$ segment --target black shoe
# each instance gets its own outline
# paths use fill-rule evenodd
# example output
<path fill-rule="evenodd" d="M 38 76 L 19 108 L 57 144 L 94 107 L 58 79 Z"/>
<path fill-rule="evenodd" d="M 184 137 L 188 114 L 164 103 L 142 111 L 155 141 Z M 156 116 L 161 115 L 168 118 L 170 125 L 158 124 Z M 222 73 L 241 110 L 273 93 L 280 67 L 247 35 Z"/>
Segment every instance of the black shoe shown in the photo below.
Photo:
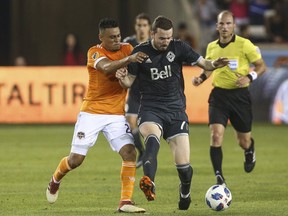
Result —
<path fill-rule="evenodd" d="M 181 185 L 180 183 L 179 192 L 179 199 L 178 206 L 179 210 L 187 210 L 189 208 L 191 201 L 190 193 L 186 195 L 183 195 L 181 192 Z"/>
<path fill-rule="evenodd" d="M 248 173 L 252 171 L 254 169 L 256 162 L 256 158 L 254 145 L 254 141 L 251 137 L 251 147 L 250 145 L 249 149 L 245 150 L 244 154 L 245 156 L 244 166 L 244 170 Z"/>
<path fill-rule="evenodd" d="M 217 183 L 215 184 L 220 185 L 226 186 L 226 183 L 224 178 L 217 170 L 215 177 L 216 175 L 216 179 Z"/>

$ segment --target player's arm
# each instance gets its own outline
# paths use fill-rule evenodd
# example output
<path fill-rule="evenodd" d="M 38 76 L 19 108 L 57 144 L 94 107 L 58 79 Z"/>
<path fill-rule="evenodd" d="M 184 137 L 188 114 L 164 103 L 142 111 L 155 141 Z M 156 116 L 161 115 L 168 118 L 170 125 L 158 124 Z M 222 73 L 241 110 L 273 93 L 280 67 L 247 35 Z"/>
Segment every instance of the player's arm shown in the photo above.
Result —
<path fill-rule="evenodd" d="M 209 71 L 213 71 L 215 69 L 223 67 L 227 65 L 228 65 L 229 61 L 228 58 L 221 57 L 215 60 L 210 60 L 202 58 L 200 58 L 196 64 L 198 66 L 205 70 Z"/>
<path fill-rule="evenodd" d="M 209 71 L 203 70 L 199 77 L 193 77 L 192 79 L 192 83 L 194 86 L 198 86 L 204 82 L 205 80 L 209 78 L 213 71 Z"/>
<path fill-rule="evenodd" d="M 145 53 L 141 52 L 138 52 L 131 55 L 119 60 L 112 61 L 107 58 L 104 58 L 96 64 L 96 69 L 101 71 L 105 73 L 106 74 L 114 73 L 117 69 L 125 67 L 130 63 L 133 62 L 137 62 L 141 63 L 148 57 Z"/>
<path fill-rule="evenodd" d="M 134 76 L 128 73 L 128 72 L 127 68 L 121 68 L 117 70 L 115 75 L 117 79 L 118 79 L 120 84 L 123 88 L 127 88 L 131 87 L 131 86 L 133 83 L 136 77 L 137 76 Z"/>
<path fill-rule="evenodd" d="M 248 75 L 239 77 L 236 82 L 236 85 L 239 87 L 245 86 L 246 84 L 251 83 L 258 78 L 258 77 L 264 73 L 266 69 L 266 65 L 263 59 L 262 58 L 254 62 L 252 62 L 252 63 L 255 67 L 253 71 L 249 72 L 249 74 Z"/>

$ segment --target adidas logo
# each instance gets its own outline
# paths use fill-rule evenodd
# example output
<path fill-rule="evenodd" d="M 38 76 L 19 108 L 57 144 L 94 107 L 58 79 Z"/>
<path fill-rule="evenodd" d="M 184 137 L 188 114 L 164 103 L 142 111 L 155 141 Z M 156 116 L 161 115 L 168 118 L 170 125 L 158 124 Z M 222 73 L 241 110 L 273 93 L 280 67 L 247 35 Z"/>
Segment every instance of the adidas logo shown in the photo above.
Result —
<path fill-rule="evenodd" d="M 152 63 L 151 59 L 149 58 L 144 62 L 147 63 Z"/>

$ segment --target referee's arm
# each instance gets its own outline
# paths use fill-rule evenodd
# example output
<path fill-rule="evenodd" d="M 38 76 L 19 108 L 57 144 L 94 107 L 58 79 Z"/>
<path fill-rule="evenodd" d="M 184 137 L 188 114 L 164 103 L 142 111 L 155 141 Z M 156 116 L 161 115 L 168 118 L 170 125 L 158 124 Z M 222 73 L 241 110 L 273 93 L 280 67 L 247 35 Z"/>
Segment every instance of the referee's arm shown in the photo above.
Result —
<path fill-rule="evenodd" d="M 236 84 L 239 87 L 245 86 L 247 84 L 252 82 L 258 78 L 258 77 L 264 73 L 266 69 L 266 65 L 263 59 L 262 58 L 252 63 L 255 67 L 253 71 L 249 72 L 246 76 L 242 76 L 237 79 Z"/>

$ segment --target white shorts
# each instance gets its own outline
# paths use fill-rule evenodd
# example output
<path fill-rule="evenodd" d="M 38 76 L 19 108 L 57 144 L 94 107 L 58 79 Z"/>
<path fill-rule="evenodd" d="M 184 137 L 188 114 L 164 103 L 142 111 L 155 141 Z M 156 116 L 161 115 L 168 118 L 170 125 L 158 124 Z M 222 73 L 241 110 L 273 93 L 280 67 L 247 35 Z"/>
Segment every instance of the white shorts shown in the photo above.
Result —
<path fill-rule="evenodd" d="M 86 112 L 80 112 L 78 116 L 77 121 L 75 125 L 73 138 L 72 143 L 71 152 L 83 155 L 86 155 L 90 147 L 94 146 L 100 131 L 102 131 L 104 135 L 110 144 L 110 146 L 114 151 L 119 152 L 122 147 L 127 144 L 134 144 L 134 140 L 131 132 L 130 127 L 124 116 L 120 115 L 91 114 Z"/>

